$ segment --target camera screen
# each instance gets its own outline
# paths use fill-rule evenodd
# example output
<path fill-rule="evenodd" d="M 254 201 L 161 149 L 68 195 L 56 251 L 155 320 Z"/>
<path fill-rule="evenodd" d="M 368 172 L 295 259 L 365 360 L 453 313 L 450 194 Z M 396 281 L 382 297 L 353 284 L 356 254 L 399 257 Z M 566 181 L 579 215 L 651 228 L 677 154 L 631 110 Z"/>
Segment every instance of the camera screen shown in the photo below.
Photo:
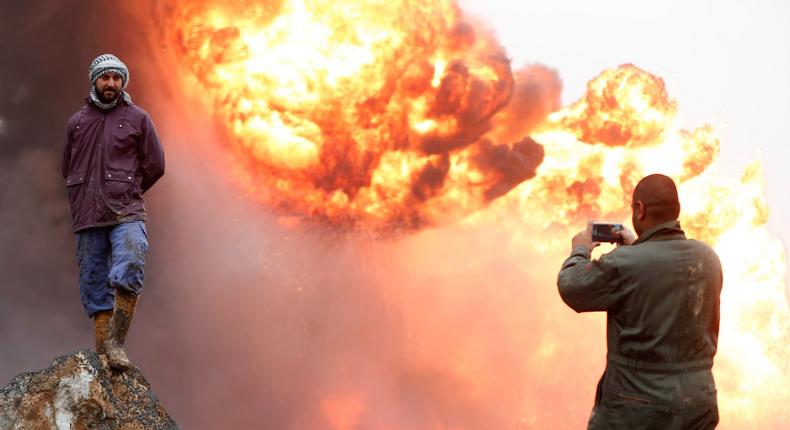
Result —
<path fill-rule="evenodd" d="M 592 226 L 592 240 L 598 242 L 606 242 L 621 243 L 622 239 L 618 236 L 613 235 L 613 230 L 620 230 L 623 228 L 621 224 L 613 223 L 594 223 Z"/>

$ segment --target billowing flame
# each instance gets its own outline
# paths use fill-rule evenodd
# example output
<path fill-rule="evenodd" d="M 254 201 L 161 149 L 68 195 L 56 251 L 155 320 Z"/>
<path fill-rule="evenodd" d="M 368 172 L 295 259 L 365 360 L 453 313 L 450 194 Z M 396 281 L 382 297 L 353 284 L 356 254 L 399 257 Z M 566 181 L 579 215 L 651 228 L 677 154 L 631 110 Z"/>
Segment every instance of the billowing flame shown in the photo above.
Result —
<path fill-rule="evenodd" d="M 778 428 L 788 416 L 784 411 L 790 378 L 790 313 L 786 296 L 784 246 L 766 227 L 767 214 L 761 163 L 750 164 L 739 179 L 714 167 L 721 146 L 710 125 L 686 131 L 677 127 L 677 103 L 669 97 L 661 79 L 630 64 L 605 71 L 590 82 L 584 98 L 558 111 L 559 84 L 552 70 L 536 66 L 512 73 L 506 54 L 489 33 L 466 21 L 452 1 L 333 2 L 312 0 L 285 0 L 265 6 L 252 1 L 236 6 L 200 4 L 182 8 L 172 14 L 172 36 L 214 110 L 239 167 L 235 175 L 253 195 L 282 213 L 337 227 L 373 231 L 412 229 L 464 215 L 462 225 L 498 224 L 508 231 L 512 246 L 560 255 L 568 248 L 568 238 L 590 219 L 629 220 L 630 195 L 638 179 L 656 171 L 673 177 L 679 185 L 683 209 L 682 222 L 688 235 L 712 244 L 721 257 L 725 272 L 719 353 L 715 364 L 723 428 Z M 360 394 L 330 394 L 320 405 L 333 428 L 353 428 L 366 405 Z M 545 367 L 569 351 L 556 342 L 564 331 L 550 327 L 527 362 Z M 470 351 L 455 351 L 466 368 L 485 368 Z"/>
<path fill-rule="evenodd" d="M 294 0 L 267 7 L 251 4 L 236 8 L 224 6 L 193 6 L 180 10 L 175 34 L 185 58 L 215 104 L 217 113 L 242 164 L 240 176 L 257 197 L 289 214 L 301 215 L 337 226 L 380 230 L 418 227 L 447 214 L 464 214 L 503 194 L 533 174 L 542 157 L 542 148 L 524 135 L 514 142 L 493 142 L 482 137 L 492 127 L 491 118 L 509 102 L 514 82 L 506 54 L 493 38 L 460 19 L 460 13 L 452 1 L 345 2 L 342 6 L 330 2 Z"/>
<path fill-rule="evenodd" d="M 644 72 L 631 64 L 606 71 L 588 83 L 587 96 L 571 106 L 554 115 L 551 122 L 561 124 L 564 129 L 573 131 L 579 140 L 589 143 L 600 143 L 613 146 L 632 146 L 648 145 L 656 142 L 675 118 L 676 103 L 669 98 L 662 79 Z"/>

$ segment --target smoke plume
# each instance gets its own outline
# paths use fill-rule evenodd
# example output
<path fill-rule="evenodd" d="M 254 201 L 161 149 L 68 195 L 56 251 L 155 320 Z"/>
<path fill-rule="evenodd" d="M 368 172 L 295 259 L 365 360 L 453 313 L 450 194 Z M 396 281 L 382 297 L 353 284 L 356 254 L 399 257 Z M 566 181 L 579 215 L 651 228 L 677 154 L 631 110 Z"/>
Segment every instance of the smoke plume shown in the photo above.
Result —
<path fill-rule="evenodd" d="M 4 59 L 0 64 L 0 182 L 0 221 L 3 227 L 0 231 L 0 273 L 2 277 L 2 294 L 0 308 L 0 380 L 7 381 L 17 373 L 45 367 L 51 358 L 67 350 L 88 345 L 89 323 L 82 313 L 76 283 L 76 272 L 70 215 L 60 172 L 60 161 L 65 123 L 72 111 L 77 109 L 87 93 L 87 65 L 91 55 L 102 48 L 102 42 L 91 35 L 109 29 L 100 19 L 101 11 L 82 7 L 88 3 L 73 1 L 54 4 L 41 1 L 5 1 L 0 19 L 0 52 Z"/>

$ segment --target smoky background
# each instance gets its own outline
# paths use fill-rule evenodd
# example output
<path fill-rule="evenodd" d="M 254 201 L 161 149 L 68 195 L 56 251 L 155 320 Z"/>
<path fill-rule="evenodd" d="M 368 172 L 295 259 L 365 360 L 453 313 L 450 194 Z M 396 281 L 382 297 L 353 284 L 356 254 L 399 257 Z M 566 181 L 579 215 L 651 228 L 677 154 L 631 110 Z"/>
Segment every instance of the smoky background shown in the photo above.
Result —
<path fill-rule="evenodd" d="M 53 357 L 89 344 L 90 323 L 81 311 L 75 288 L 76 263 L 69 207 L 64 193 L 60 168 L 65 121 L 80 106 L 88 88 L 86 62 L 103 43 L 95 35 L 109 32 L 111 25 L 101 23 L 105 11 L 89 2 L 3 1 L 0 16 L 0 116 L 0 227 L 0 281 L 2 285 L 0 301 L 0 379 L 6 383 L 17 373 L 45 367 Z"/>
<path fill-rule="evenodd" d="M 0 384 L 5 385 L 15 374 L 47 367 L 52 358 L 80 348 L 92 348 L 92 322 L 86 318 L 79 300 L 72 222 L 59 168 L 65 123 L 87 95 L 87 65 L 96 55 L 112 51 L 130 67 L 130 93 L 135 103 L 151 113 L 166 151 L 167 173 L 146 196 L 150 246 L 146 269 L 146 285 L 126 346 L 132 360 L 142 369 L 166 408 L 183 428 L 266 428 L 289 429 L 396 428 L 577 428 L 585 422 L 603 356 L 601 341 L 571 345 L 558 340 L 583 333 L 600 341 L 602 333 L 601 319 L 586 316 L 573 332 L 558 323 L 571 314 L 557 300 L 554 279 L 558 256 L 503 247 L 509 233 L 494 226 L 469 228 L 454 224 L 388 240 L 318 229 L 292 230 L 227 180 L 234 162 L 218 149 L 209 107 L 196 102 L 191 91 L 200 91 L 177 65 L 163 36 L 159 15 L 178 5 L 174 2 L 143 2 L 123 6 L 94 1 L 4 1 L 0 22 L 0 176 L 0 284 Z M 514 72 L 515 79 L 544 74 L 547 85 L 522 85 L 513 96 L 513 117 L 534 124 L 558 102 L 560 83 L 553 73 L 536 69 Z M 547 363 L 539 354 L 545 348 L 561 348 L 568 363 Z M 600 364 L 588 359 L 576 364 L 573 355 L 600 353 Z M 518 139 L 511 127 L 493 133 Z M 564 365 L 575 368 L 572 375 L 553 372 Z M 541 96 L 533 107 L 530 94 Z"/>

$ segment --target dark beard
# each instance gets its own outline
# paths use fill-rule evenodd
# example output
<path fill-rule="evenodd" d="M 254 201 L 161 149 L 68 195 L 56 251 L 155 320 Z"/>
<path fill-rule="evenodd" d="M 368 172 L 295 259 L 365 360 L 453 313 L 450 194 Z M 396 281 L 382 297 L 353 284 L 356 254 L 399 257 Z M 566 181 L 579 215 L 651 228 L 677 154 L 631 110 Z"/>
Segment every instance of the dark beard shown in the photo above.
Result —
<path fill-rule="evenodd" d="M 109 98 L 105 98 L 103 94 L 105 92 L 97 90 L 96 93 L 98 99 L 103 103 L 107 104 L 111 103 L 119 97 L 120 93 L 120 91 L 116 91 L 113 97 Z"/>

